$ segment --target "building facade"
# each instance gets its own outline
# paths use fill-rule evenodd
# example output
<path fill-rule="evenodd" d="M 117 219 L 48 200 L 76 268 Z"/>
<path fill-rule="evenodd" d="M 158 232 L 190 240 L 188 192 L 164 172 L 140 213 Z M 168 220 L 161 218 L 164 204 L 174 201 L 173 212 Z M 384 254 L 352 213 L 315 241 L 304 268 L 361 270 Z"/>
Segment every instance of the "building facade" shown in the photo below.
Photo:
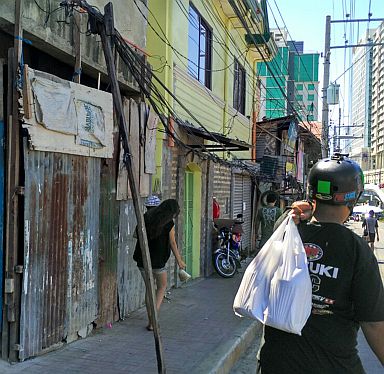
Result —
<path fill-rule="evenodd" d="M 257 61 L 269 60 L 276 54 L 276 47 L 269 31 L 266 1 L 198 1 L 179 0 L 165 2 L 149 1 L 149 25 L 147 35 L 147 48 L 155 77 L 159 80 L 155 100 L 169 104 L 160 108 L 167 121 L 158 133 L 158 149 L 163 149 L 157 156 L 157 172 L 153 180 L 154 192 L 164 195 L 164 175 L 169 175 L 168 165 L 170 160 L 163 156 L 172 148 L 172 162 L 176 163 L 172 177 L 178 181 L 175 193 L 183 209 L 181 220 L 183 248 L 188 270 L 194 278 L 212 273 L 212 251 L 210 247 L 212 223 L 212 199 L 214 195 L 221 206 L 222 215 L 227 219 L 243 213 L 245 224 L 243 247 L 250 250 L 252 246 L 251 233 L 253 208 L 251 203 L 254 192 L 254 176 L 247 162 L 251 162 L 255 122 L 258 109 L 258 90 L 255 66 Z"/>
<path fill-rule="evenodd" d="M 272 32 L 278 46 L 278 53 L 274 59 L 270 62 L 260 62 L 257 67 L 261 83 L 261 109 L 259 113 L 259 119 L 266 118 L 277 118 L 296 113 L 300 116 L 302 121 L 316 121 L 318 118 L 318 101 L 319 97 L 318 90 L 319 80 L 318 75 L 319 53 L 303 53 L 303 42 L 291 41 L 287 41 L 287 31 L 273 28 Z"/>
<path fill-rule="evenodd" d="M 365 143 L 370 144 L 368 148 L 370 155 L 369 169 L 365 173 L 367 183 L 381 184 L 384 183 L 384 87 L 384 63 L 384 45 L 374 45 L 367 55 L 371 58 L 371 78 L 366 87 L 365 97 L 368 101 L 366 119 L 370 125 L 370 130 L 365 128 L 364 139 Z M 374 30 L 371 39 L 373 44 L 384 43 L 384 22 L 382 22 L 378 28 Z"/>
<path fill-rule="evenodd" d="M 346 141 L 346 149 L 352 159 L 359 163 L 364 170 L 369 170 L 371 166 L 370 164 L 371 130 L 372 104 L 372 67 L 373 47 L 365 46 L 367 47 L 357 47 L 353 49 L 352 94 L 351 116 L 352 122 L 348 129 L 348 133 L 354 135 L 355 139 Z M 366 35 L 359 40 L 359 44 L 368 44 L 371 39 L 374 30 L 367 30 Z"/>

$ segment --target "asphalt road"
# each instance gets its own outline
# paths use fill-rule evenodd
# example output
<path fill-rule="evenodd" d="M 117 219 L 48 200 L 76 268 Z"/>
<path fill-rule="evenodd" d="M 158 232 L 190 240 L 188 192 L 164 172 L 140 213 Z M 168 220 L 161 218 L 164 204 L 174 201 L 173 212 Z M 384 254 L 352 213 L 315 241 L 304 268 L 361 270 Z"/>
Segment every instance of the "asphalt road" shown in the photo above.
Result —
<path fill-rule="evenodd" d="M 383 368 L 370 349 L 362 333 L 360 331 L 358 339 L 358 347 L 360 356 L 367 374 L 383 374 Z M 256 355 L 260 345 L 259 339 L 256 339 L 243 356 L 231 370 L 230 374 L 254 374 L 256 371 Z M 384 222 L 379 222 L 379 235 L 380 241 L 375 243 L 375 254 L 378 260 L 381 274 L 384 283 Z M 359 235 L 362 235 L 363 230 L 361 226 L 361 222 L 352 222 L 345 225 L 348 227 Z"/>

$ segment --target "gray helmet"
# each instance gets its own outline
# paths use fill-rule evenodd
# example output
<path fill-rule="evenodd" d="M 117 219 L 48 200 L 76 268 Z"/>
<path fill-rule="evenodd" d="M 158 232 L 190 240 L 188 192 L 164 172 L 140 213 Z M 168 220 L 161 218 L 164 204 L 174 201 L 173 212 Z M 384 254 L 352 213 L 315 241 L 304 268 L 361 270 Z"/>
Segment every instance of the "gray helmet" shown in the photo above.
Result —
<path fill-rule="evenodd" d="M 161 201 L 158 196 L 154 195 L 150 195 L 146 200 L 144 205 L 147 207 L 155 207 L 159 205 L 160 205 Z"/>
<path fill-rule="evenodd" d="M 311 169 L 308 178 L 308 198 L 314 200 L 320 200 L 325 203 L 333 205 L 347 205 L 350 209 L 355 205 L 364 188 L 364 175 L 359 165 L 345 155 L 335 153 L 332 157 L 318 161 Z"/>

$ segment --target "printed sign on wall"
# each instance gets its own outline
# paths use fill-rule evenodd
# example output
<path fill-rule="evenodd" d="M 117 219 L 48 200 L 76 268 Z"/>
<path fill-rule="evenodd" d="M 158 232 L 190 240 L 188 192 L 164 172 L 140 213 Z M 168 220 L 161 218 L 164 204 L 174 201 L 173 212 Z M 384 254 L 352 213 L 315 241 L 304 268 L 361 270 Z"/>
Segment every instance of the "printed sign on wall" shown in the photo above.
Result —
<path fill-rule="evenodd" d="M 30 137 L 30 147 L 35 150 L 73 154 L 93 157 L 112 158 L 113 150 L 113 103 L 111 94 L 72 82 L 64 80 L 50 74 L 28 68 L 28 72 L 25 77 L 26 92 L 32 99 L 31 107 L 32 115 L 28 118 L 24 118 L 23 127 L 28 130 Z"/>

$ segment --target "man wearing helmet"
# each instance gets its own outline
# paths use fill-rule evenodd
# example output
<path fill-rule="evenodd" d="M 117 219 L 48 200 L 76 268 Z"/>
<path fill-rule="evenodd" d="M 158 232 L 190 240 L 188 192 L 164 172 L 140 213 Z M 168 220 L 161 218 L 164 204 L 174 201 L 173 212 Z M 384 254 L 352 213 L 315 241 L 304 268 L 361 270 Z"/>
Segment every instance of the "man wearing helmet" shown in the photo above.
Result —
<path fill-rule="evenodd" d="M 265 326 L 265 342 L 260 353 L 260 361 L 261 373 L 322 373 L 365 373 L 356 350 L 358 330 L 360 326 L 370 346 L 380 361 L 384 366 L 384 291 L 376 259 L 366 242 L 343 225 L 361 194 L 364 184 L 362 171 L 356 163 L 340 154 L 336 154 L 332 158 L 321 160 L 312 167 L 308 179 L 308 197 L 312 203 L 300 202 L 293 204 L 293 216 L 298 227 L 307 254 L 309 270 L 312 282 L 312 312 L 300 336 Z"/>

